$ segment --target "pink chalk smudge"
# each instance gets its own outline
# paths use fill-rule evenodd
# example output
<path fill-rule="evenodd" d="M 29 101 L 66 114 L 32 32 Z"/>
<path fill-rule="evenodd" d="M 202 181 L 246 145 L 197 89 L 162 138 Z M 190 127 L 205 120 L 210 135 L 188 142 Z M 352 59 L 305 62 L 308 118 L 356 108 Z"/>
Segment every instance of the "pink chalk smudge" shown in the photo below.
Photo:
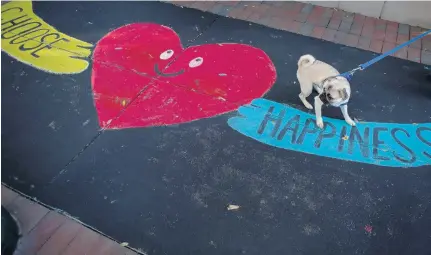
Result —
<path fill-rule="evenodd" d="M 367 233 L 371 233 L 373 229 L 373 227 L 369 225 L 366 225 L 364 228 Z"/>

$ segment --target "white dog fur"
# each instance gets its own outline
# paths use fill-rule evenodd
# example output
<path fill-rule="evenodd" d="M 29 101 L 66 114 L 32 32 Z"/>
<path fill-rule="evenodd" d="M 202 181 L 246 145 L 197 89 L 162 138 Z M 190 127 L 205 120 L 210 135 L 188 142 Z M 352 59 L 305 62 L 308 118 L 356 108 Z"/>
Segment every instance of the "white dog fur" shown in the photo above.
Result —
<path fill-rule="evenodd" d="M 313 107 L 306 99 L 312 92 L 313 88 L 317 91 L 319 95 L 315 97 L 314 103 L 316 118 L 316 123 L 320 128 L 324 127 L 321 111 L 322 106 L 326 104 L 340 108 L 344 118 L 347 123 L 352 126 L 355 126 L 355 122 L 349 117 L 347 104 L 350 98 L 351 93 L 350 84 L 348 80 L 344 77 L 338 75 L 341 74 L 332 66 L 324 62 L 317 60 L 311 55 L 307 54 L 300 57 L 298 64 L 297 76 L 300 86 L 301 91 L 299 97 L 307 109 L 313 109 Z"/>

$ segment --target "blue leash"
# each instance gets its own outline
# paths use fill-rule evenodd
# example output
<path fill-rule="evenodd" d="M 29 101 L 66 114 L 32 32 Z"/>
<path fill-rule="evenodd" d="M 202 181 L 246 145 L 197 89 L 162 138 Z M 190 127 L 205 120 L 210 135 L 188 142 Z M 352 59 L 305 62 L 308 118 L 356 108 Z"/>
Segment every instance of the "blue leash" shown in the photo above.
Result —
<path fill-rule="evenodd" d="M 350 71 L 340 74 L 340 76 L 342 76 L 346 78 L 346 79 L 350 81 L 353 75 L 356 71 L 361 70 L 361 71 L 367 68 L 373 64 L 388 56 L 402 48 L 412 43 L 417 40 L 422 38 L 427 35 L 431 33 L 431 29 L 430 31 L 425 32 L 418 36 L 394 48 L 388 51 L 369 61 L 365 63 L 360 65 L 356 68 Z"/>

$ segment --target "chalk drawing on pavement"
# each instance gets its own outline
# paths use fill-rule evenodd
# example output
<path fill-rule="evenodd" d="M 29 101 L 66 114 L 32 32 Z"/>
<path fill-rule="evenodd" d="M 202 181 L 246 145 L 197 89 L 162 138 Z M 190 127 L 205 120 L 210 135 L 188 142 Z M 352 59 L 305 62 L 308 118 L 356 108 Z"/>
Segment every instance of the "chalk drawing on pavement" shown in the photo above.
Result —
<path fill-rule="evenodd" d="M 84 58 L 88 58 L 92 51 L 89 49 L 92 45 L 83 41 L 76 39 L 59 32 L 36 15 L 33 12 L 31 1 L 12 1 L 1 6 L 1 47 L 4 52 L 21 62 L 50 73 L 65 74 L 79 73 L 87 69 L 90 63 Z"/>
<path fill-rule="evenodd" d="M 152 23 L 136 23 L 123 26 L 109 33 L 98 42 L 92 56 L 93 64 L 91 81 L 95 105 L 98 114 L 99 124 L 102 128 L 113 129 L 145 127 L 178 124 L 215 116 L 237 109 L 239 105 L 247 104 L 253 99 L 263 96 L 273 85 L 276 79 L 275 65 L 263 50 L 245 44 L 225 43 L 200 45 L 184 48 L 177 33 L 169 27 Z M 2 5 L 2 30 L 1 34 L 2 50 L 19 61 L 49 73 L 62 74 L 80 73 L 88 68 L 93 45 L 61 33 L 33 13 L 32 1 L 13 1 Z M 127 111 L 121 112 L 127 106 Z"/>
<path fill-rule="evenodd" d="M 215 116 L 235 110 L 241 105 L 249 103 L 255 98 L 262 97 L 273 85 L 276 79 L 276 72 L 274 64 L 264 51 L 246 44 L 228 43 L 208 44 L 192 46 L 184 48 L 177 33 L 169 27 L 153 23 L 134 23 L 119 28 L 109 33 L 98 42 L 94 50 L 93 57 L 92 84 L 95 103 L 101 128 L 114 129 L 158 126 L 178 124 Z M 125 104 L 129 108 L 117 118 L 118 114 Z M 116 63 L 109 65 L 105 63 Z M 139 97 L 135 96 L 142 93 Z"/>
<path fill-rule="evenodd" d="M 326 157 L 390 167 L 417 167 L 425 165 L 431 165 L 431 123 L 413 124 L 382 123 L 374 122 L 361 122 L 355 127 L 348 126 L 345 121 L 324 117 L 325 126 L 322 130 L 316 126 L 314 116 L 286 105 L 263 99 L 256 99 L 249 105 L 242 106 L 238 110 L 239 116 L 228 119 L 229 126 L 242 134 L 268 145 L 289 150 L 297 151 Z"/>

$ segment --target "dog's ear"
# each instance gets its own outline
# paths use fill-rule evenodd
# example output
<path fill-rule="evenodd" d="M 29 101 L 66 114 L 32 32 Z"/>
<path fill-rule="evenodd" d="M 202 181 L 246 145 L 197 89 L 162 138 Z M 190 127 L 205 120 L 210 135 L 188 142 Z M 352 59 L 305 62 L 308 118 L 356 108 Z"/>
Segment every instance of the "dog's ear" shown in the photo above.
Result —
<path fill-rule="evenodd" d="M 348 93 L 346 88 L 342 88 L 344 89 L 339 90 L 340 95 L 343 101 L 348 99 Z"/>

